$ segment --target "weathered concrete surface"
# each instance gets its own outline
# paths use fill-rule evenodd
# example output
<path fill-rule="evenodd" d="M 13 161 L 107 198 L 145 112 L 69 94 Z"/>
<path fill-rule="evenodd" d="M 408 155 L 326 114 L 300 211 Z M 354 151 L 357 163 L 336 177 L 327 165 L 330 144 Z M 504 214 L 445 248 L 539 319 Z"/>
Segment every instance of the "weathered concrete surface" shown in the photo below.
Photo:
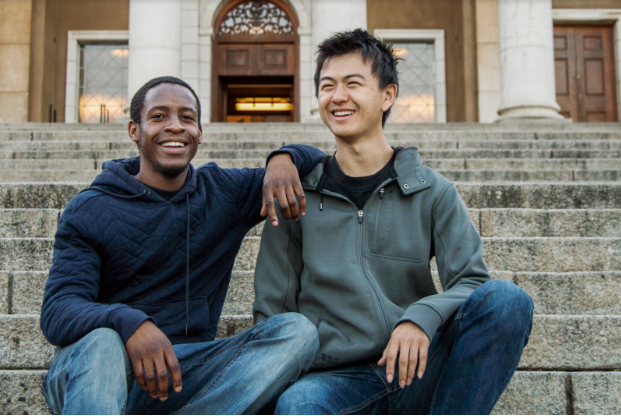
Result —
<path fill-rule="evenodd" d="M 59 209 L 0 209 L 0 236 L 3 238 L 48 238 L 53 236 L 58 225 Z"/>
<path fill-rule="evenodd" d="M 578 210 L 545 210 L 523 209 L 481 209 L 481 235 L 486 237 L 621 237 L 621 209 L 593 210 L 586 209 Z"/>
<path fill-rule="evenodd" d="M 222 312 L 223 315 L 237 315 L 252 314 L 252 306 L 254 299 L 254 273 L 250 271 L 248 272 L 234 272 L 232 275 Z"/>
<path fill-rule="evenodd" d="M 554 370 L 612 370 L 621 368 L 621 316 L 617 315 L 607 316 L 574 316 L 552 315 L 536 315 L 534 321 L 529 343 L 524 350 L 519 366 L 520 369 Z"/>
<path fill-rule="evenodd" d="M 33 171 L 44 170 L 61 170 L 65 169 L 78 170 L 90 170 L 95 169 L 95 161 L 91 159 L 85 159 L 81 160 L 77 159 L 73 159 L 69 160 L 65 159 L 2 159 L 0 162 L 0 168 L 3 170 L 29 170 Z"/>
<path fill-rule="evenodd" d="M 49 183 L 15 184 L 0 184 L 0 208 L 51 208 L 62 209 L 68 204 L 72 197 L 90 185 L 88 183 L 69 183 L 57 184 Z"/>
<path fill-rule="evenodd" d="M 236 257 L 233 269 L 235 271 L 254 271 L 260 245 L 260 237 L 246 237 L 243 241 L 239 252 Z"/>
<path fill-rule="evenodd" d="M 489 182 L 505 182 L 528 181 L 537 181 L 542 182 L 547 181 L 551 182 L 568 181 L 573 181 L 573 171 L 552 170 L 550 171 L 539 170 L 535 171 L 521 170 L 483 170 L 479 171 L 471 170 L 438 170 L 438 172 L 453 182 L 478 182 L 482 181 Z"/>
<path fill-rule="evenodd" d="M 41 369 L 48 368 L 54 353 L 54 347 L 47 342 L 39 326 L 39 315 L 0 315 L 0 368 L 9 369 Z"/>
<path fill-rule="evenodd" d="M 22 239 L 10 239 L 0 238 L 0 270 L 11 271 L 36 271 L 47 270 L 51 265 L 53 253 L 53 239 L 34 238 Z"/>
<path fill-rule="evenodd" d="M 545 171 L 556 170 L 597 171 L 598 170 L 615 170 L 619 169 L 619 160 L 613 159 L 577 159 L 573 158 L 565 159 L 508 159 L 491 159 L 479 158 L 477 159 L 464 159 L 464 166 L 457 169 L 480 170 L 523 170 L 534 171 L 541 170 Z M 428 159 L 423 162 L 431 167 L 428 163 Z M 455 169 L 447 167 L 443 169 Z"/>
<path fill-rule="evenodd" d="M 559 415 L 566 414 L 567 404 L 567 400 L 565 392 L 567 373 L 561 372 L 521 372 L 517 371 L 514 375 L 503 394 L 492 411 L 492 414 L 518 415 L 522 414 L 533 415 Z"/>
<path fill-rule="evenodd" d="M 621 238 L 561 238 L 557 237 L 515 238 L 499 238 L 483 237 L 484 259 L 490 270 L 502 270 L 538 272 L 568 272 L 591 271 L 612 271 L 621 270 Z"/>
<path fill-rule="evenodd" d="M 10 303 L 9 282 L 10 280 L 9 273 L 7 272 L 0 271 L 0 314 L 8 314 L 10 309 Z"/>
<path fill-rule="evenodd" d="M 515 283 L 525 290 L 533 299 L 535 306 L 535 313 L 539 314 L 580 315 L 621 315 L 621 272 L 585 272 L 563 273 L 520 273 L 515 274 Z"/>
<path fill-rule="evenodd" d="M 39 314 L 41 310 L 46 280 L 48 275 L 48 271 L 37 271 L 35 272 L 9 272 L 12 282 L 11 314 Z"/>
<path fill-rule="evenodd" d="M 608 183 L 587 182 L 589 183 L 496 183 L 460 183 L 456 184 L 458 190 L 466 205 L 471 208 L 518 208 L 541 209 L 618 209 L 621 205 L 621 183 L 606 182 Z"/>
<path fill-rule="evenodd" d="M 575 414 L 621 414 L 621 372 L 616 371 L 614 372 L 595 372 L 571 373 L 571 377 L 573 392 L 573 407 Z"/>
<path fill-rule="evenodd" d="M 17 183 L 40 182 L 92 182 L 100 172 L 93 169 L 90 170 L 77 171 L 69 170 L 56 170 L 34 171 L 14 170 L 12 171 L 0 170 L 0 183 Z"/>
<path fill-rule="evenodd" d="M 18 371 L 8 370 L 0 370 L 0 391 L 2 392 L 0 400 L 0 414 L 6 415 L 49 414 L 48 408 L 41 390 L 41 384 L 46 371 L 40 370 L 22 370 Z"/>

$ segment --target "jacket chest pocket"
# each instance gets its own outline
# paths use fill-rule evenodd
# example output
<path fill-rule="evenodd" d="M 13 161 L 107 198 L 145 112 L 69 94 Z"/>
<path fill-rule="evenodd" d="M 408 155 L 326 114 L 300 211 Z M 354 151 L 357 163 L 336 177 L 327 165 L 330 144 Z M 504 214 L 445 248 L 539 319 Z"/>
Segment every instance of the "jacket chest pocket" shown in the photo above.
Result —
<path fill-rule="evenodd" d="M 374 229 L 371 241 L 371 246 L 374 250 L 379 246 L 386 244 L 389 237 L 393 214 L 392 212 L 394 200 L 394 190 L 390 190 L 386 191 L 385 188 L 381 188 L 379 192 L 379 200 L 374 223 Z"/>

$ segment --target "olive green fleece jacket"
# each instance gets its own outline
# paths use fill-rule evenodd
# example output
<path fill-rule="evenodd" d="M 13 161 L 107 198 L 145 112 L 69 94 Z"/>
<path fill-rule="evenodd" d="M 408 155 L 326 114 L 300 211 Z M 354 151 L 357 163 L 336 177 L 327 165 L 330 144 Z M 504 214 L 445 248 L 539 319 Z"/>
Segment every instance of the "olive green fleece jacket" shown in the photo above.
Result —
<path fill-rule="evenodd" d="M 443 324 L 452 316 L 475 289 L 490 279 L 482 254 L 482 241 L 470 219 L 469 212 L 453 184 L 441 175 L 423 164 L 416 148 L 399 150 L 393 165 L 398 177 L 386 181 L 378 187 L 361 210 L 342 195 L 322 188 L 323 162 L 301 180 L 307 200 L 307 214 L 297 222 L 285 221 L 279 212 L 279 227 L 273 227 L 269 222 L 265 223 L 255 274 L 255 299 L 253 313 L 256 323 L 283 312 L 298 312 L 310 319 L 318 328 L 320 349 L 312 369 L 323 369 L 380 356 L 389 341 L 393 328 L 406 320 L 419 325 L 431 339 Z M 438 294 L 432 280 L 429 260 L 435 255 L 443 293 Z"/>

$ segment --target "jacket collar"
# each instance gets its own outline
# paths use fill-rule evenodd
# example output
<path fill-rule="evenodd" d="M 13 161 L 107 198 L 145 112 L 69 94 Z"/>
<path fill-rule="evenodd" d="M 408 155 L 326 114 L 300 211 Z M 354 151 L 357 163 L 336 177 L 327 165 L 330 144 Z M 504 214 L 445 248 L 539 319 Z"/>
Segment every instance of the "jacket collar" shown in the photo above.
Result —
<path fill-rule="evenodd" d="M 423 174 L 422 169 L 423 163 L 416 147 L 409 147 L 411 148 L 399 149 L 395 158 L 394 167 L 397 174 L 396 180 L 403 195 L 409 195 L 430 187 L 432 186 Z M 324 173 L 325 163 L 325 159 L 318 163 L 311 172 L 302 178 L 302 185 L 304 189 L 316 191 L 319 184 Z"/>
<path fill-rule="evenodd" d="M 108 161 L 103 164 L 103 171 L 97 177 L 91 186 L 102 186 L 116 193 L 135 195 L 143 193 L 148 188 L 134 177 L 140 170 L 140 161 L 139 156 L 130 158 Z M 183 201 L 186 197 L 187 193 L 191 194 L 197 189 L 197 177 L 195 168 L 190 164 L 188 173 L 189 177 L 185 184 L 173 198 L 169 202 L 174 203 Z M 151 191 L 146 198 L 162 203 L 163 199 Z"/>

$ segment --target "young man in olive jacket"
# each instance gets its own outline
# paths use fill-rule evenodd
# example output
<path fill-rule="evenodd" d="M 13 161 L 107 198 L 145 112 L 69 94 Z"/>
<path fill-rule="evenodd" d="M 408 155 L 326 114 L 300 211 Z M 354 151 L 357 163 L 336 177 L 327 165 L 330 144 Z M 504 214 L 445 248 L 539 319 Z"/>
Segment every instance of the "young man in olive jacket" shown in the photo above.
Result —
<path fill-rule="evenodd" d="M 466 414 L 490 412 L 513 375 L 532 326 L 533 300 L 521 289 L 508 281 L 492 281 L 482 258 L 483 244 L 454 185 L 436 171 L 424 166 L 416 148 L 391 148 L 382 130 L 398 92 L 397 63 L 391 48 L 362 30 L 335 34 L 319 46 L 315 82 L 321 118 L 334 134 L 337 150 L 334 156 L 326 158 L 301 181 L 307 197 L 307 215 L 298 222 L 284 222 L 284 226 L 265 226 L 256 270 L 254 314 L 257 323 L 284 312 L 300 312 L 317 325 L 321 347 L 310 372 L 285 391 L 276 404 L 276 414 L 414 413 Z M 435 256 L 443 292 L 438 294 L 433 283 L 430 260 Z"/>

